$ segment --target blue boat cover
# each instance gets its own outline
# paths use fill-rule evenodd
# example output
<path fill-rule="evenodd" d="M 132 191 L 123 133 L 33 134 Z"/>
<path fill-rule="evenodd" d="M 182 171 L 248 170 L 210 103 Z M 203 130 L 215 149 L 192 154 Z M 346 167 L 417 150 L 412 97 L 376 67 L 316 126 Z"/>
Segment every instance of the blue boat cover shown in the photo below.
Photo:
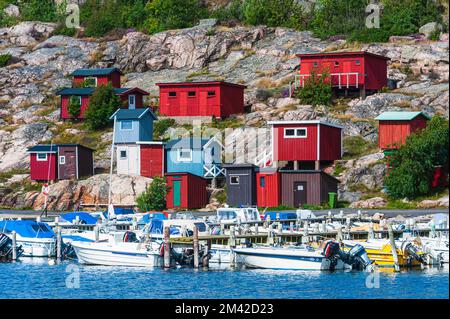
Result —
<path fill-rule="evenodd" d="M 88 238 L 77 235 L 62 235 L 62 238 L 65 239 L 71 239 L 72 241 L 87 242 L 94 242 L 94 240 L 88 239 Z"/>
<path fill-rule="evenodd" d="M 73 223 L 75 220 L 77 216 L 79 216 L 79 220 L 84 224 L 91 225 L 96 224 L 98 220 L 98 217 L 95 217 L 85 212 L 71 212 L 73 213 L 68 213 L 61 215 L 62 218 L 67 221 L 71 223 Z"/>
<path fill-rule="evenodd" d="M 5 220 L 0 222 L 0 232 L 9 233 L 14 231 L 22 237 L 31 238 L 54 238 L 55 234 L 49 225 L 45 223 L 28 220 Z"/>
<path fill-rule="evenodd" d="M 150 214 L 145 214 L 138 222 L 139 225 L 144 225 L 149 223 L 154 219 L 165 220 L 168 218 L 162 213 L 148 213 Z"/>
<path fill-rule="evenodd" d="M 282 220 L 297 219 L 297 214 L 293 212 L 292 213 L 286 212 L 267 212 L 264 217 L 265 221 L 270 215 L 270 220 L 276 220 L 277 216 L 278 213 L 279 215 L 279 219 Z"/>

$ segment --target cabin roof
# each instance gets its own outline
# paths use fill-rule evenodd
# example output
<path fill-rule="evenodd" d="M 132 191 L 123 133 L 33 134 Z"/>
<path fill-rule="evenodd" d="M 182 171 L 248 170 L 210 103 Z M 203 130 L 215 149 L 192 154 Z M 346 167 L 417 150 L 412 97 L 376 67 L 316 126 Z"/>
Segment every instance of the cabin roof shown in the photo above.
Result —
<path fill-rule="evenodd" d="M 36 145 L 32 147 L 28 148 L 27 152 L 30 153 L 56 153 L 59 147 L 79 147 L 94 151 L 94 149 L 85 146 L 80 144 L 44 144 L 39 144 L 41 145 Z"/>
<path fill-rule="evenodd" d="M 203 86 L 218 85 L 222 85 L 238 87 L 245 89 L 247 86 L 239 84 L 232 83 L 224 81 L 201 81 L 195 82 L 174 82 L 160 83 L 156 83 L 157 86 L 162 87 L 190 87 Z"/>
<path fill-rule="evenodd" d="M 85 69 L 81 68 L 74 71 L 71 75 L 74 76 L 97 76 L 108 75 L 115 72 L 120 72 L 118 73 L 122 74 L 121 71 L 117 68 L 93 68 Z"/>
<path fill-rule="evenodd" d="M 425 117 L 426 119 L 430 119 L 430 118 L 426 113 L 418 111 L 419 112 L 402 112 L 398 111 L 398 112 L 393 111 L 391 112 L 384 112 L 382 113 L 377 117 L 374 119 L 381 121 L 408 121 L 412 120 L 418 116 L 421 115 Z"/>
<path fill-rule="evenodd" d="M 95 92 L 95 88 L 87 87 L 89 88 L 68 88 L 62 89 L 56 92 L 56 95 L 91 95 Z M 114 88 L 114 92 L 118 95 L 122 95 L 137 91 L 138 92 L 144 95 L 148 95 L 148 93 L 138 88 Z"/>
<path fill-rule="evenodd" d="M 144 115 L 148 113 L 155 120 L 157 120 L 157 118 L 150 108 L 143 108 L 139 109 L 118 109 L 112 116 L 111 114 L 110 120 L 114 119 L 115 118 L 118 120 L 136 120 L 141 119 Z"/>
<path fill-rule="evenodd" d="M 297 57 L 302 58 L 312 58 L 316 57 L 321 58 L 331 57 L 352 56 L 362 56 L 366 55 L 371 56 L 382 59 L 389 60 L 391 60 L 389 58 L 384 56 L 365 51 L 358 51 L 348 52 L 343 51 L 339 52 L 328 52 L 310 53 L 296 54 Z"/>
<path fill-rule="evenodd" d="M 337 124 L 319 120 L 305 120 L 301 121 L 268 121 L 267 124 L 270 125 L 289 125 L 294 124 L 292 125 L 301 124 L 318 124 L 325 125 L 338 128 L 340 129 L 344 129 L 346 127 Z"/>

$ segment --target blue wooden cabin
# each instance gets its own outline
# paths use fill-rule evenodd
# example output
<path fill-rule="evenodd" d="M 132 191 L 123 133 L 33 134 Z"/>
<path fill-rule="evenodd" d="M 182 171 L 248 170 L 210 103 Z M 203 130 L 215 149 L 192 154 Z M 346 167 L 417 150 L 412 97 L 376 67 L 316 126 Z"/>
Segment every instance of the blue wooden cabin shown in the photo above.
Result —
<path fill-rule="evenodd" d="M 223 146 L 214 138 L 210 139 L 194 138 L 182 138 L 171 140 L 165 144 L 166 158 L 166 167 L 167 173 L 174 173 L 183 172 L 206 178 L 213 178 L 220 175 L 224 175 L 224 171 L 221 167 Z"/>
<path fill-rule="evenodd" d="M 153 122 L 158 119 L 149 107 L 144 109 L 118 109 L 110 118 L 111 120 L 115 119 L 115 144 L 121 144 L 153 141 Z"/>

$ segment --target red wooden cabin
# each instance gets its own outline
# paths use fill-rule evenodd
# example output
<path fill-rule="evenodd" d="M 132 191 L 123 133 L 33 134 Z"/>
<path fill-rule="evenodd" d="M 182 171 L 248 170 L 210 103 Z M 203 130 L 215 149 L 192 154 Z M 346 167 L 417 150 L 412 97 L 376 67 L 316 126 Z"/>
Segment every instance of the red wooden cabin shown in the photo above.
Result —
<path fill-rule="evenodd" d="M 320 169 L 320 162 L 330 162 L 336 160 L 341 159 L 343 152 L 343 126 L 321 121 L 313 120 L 307 121 L 271 121 L 267 123 L 272 126 L 272 156 L 274 162 L 283 161 L 294 161 L 294 170 L 299 168 L 295 166 L 300 162 L 315 162 L 315 169 Z"/>
<path fill-rule="evenodd" d="M 85 80 L 92 79 L 96 82 L 94 86 L 107 85 L 108 83 L 112 83 L 112 86 L 116 88 L 121 88 L 121 76 L 122 74 L 119 69 L 115 68 L 98 68 L 96 69 L 78 69 L 74 71 L 71 75 L 73 76 L 73 87 L 77 87 L 82 84 Z"/>
<path fill-rule="evenodd" d="M 244 113 L 244 90 L 246 86 L 219 81 L 211 82 L 191 82 L 169 83 L 157 83 L 160 89 L 159 114 L 172 117 L 185 116 L 199 116 L 225 118 L 233 114 Z"/>
<path fill-rule="evenodd" d="M 422 112 L 384 112 L 374 119 L 379 120 L 379 145 L 380 149 L 385 150 L 396 149 L 405 143 L 407 137 L 418 130 L 425 128 L 429 119 L 429 116 Z"/>
<path fill-rule="evenodd" d="M 167 185 L 170 187 L 166 197 L 167 209 L 196 209 L 205 207 L 208 203 L 207 182 L 204 178 L 188 173 L 166 173 Z"/>
<path fill-rule="evenodd" d="M 84 146 L 76 144 L 54 144 L 52 145 L 37 145 L 28 149 L 28 153 L 30 154 L 30 176 L 31 180 L 40 181 L 74 179 L 86 176 L 94 175 L 93 150 Z"/>
<path fill-rule="evenodd" d="M 155 142 L 138 142 L 140 145 L 140 175 L 151 178 L 158 176 L 164 176 L 165 169 L 164 146 L 163 142 Z"/>
<path fill-rule="evenodd" d="M 267 170 L 263 169 L 256 173 L 256 186 L 257 202 L 257 206 L 262 207 L 276 207 L 280 205 L 281 197 L 281 182 L 280 173 L 276 170 L 271 169 Z"/>
<path fill-rule="evenodd" d="M 336 52 L 305 54 L 296 54 L 300 59 L 300 67 L 296 82 L 296 87 L 303 87 L 307 78 L 311 76 L 312 70 L 317 74 L 328 73 L 333 86 L 337 89 L 358 89 L 362 92 L 379 90 L 388 85 L 387 80 L 387 62 L 389 58 L 371 53 L 362 51 L 363 52 Z"/>
<path fill-rule="evenodd" d="M 85 112 L 89 105 L 90 96 L 94 93 L 95 88 L 68 88 L 58 91 L 56 94 L 61 96 L 61 119 L 66 120 L 72 118 L 68 112 L 68 108 L 70 101 L 72 97 L 79 99 L 81 105 L 79 114 L 77 118 L 80 119 L 85 119 Z M 148 95 L 149 93 L 138 88 L 114 88 L 115 92 L 121 99 L 123 103 L 122 108 L 127 108 L 131 109 L 142 108 L 144 107 L 144 96 Z"/>

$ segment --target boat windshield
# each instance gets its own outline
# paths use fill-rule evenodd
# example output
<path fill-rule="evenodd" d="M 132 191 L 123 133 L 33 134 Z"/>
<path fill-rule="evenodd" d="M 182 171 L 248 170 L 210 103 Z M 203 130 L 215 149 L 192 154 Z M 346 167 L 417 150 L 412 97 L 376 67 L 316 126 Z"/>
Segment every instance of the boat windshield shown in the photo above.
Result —
<path fill-rule="evenodd" d="M 194 223 L 194 224 L 197 228 L 199 232 L 205 232 L 207 228 L 206 224 L 204 223 Z"/>
<path fill-rule="evenodd" d="M 245 217 L 246 221 L 254 221 L 258 220 L 258 214 L 256 210 L 252 209 L 246 209 L 245 212 Z"/>
<path fill-rule="evenodd" d="M 229 220 L 236 219 L 237 217 L 237 213 L 235 211 L 229 210 L 224 210 L 222 211 L 218 211 L 217 213 L 219 222 L 221 220 Z"/>

